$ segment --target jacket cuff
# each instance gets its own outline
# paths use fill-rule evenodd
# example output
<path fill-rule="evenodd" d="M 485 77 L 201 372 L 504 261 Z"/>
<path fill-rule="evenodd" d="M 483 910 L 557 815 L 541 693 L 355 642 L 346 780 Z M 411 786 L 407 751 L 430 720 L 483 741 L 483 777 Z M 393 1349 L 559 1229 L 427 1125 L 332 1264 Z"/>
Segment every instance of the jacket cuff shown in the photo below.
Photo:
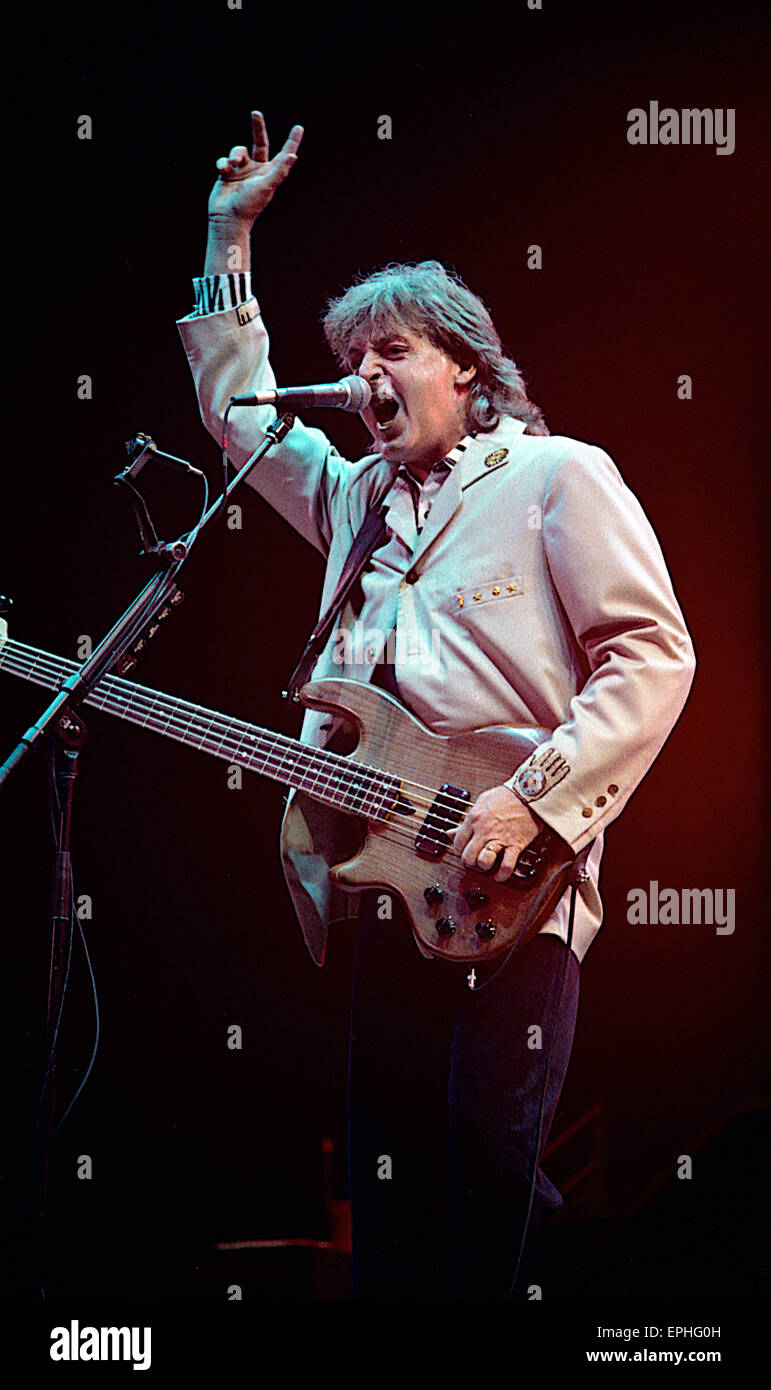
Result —
<path fill-rule="evenodd" d="M 526 805 L 559 835 L 576 853 L 595 838 L 608 814 L 617 810 L 619 801 L 623 803 L 629 794 L 621 794 L 618 784 L 611 782 L 605 787 L 598 787 L 591 801 L 576 800 L 574 781 L 566 787 L 560 786 L 572 771 L 565 759 L 551 743 L 537 749 L 504 784 Z"/>
<path fill-rule="evenodd" d="M 245 303 L 252 298 L 251 279 L 250 271 L 208 275 L 193 278 L 194 306 L 191 317 L 197 317 L 231 309 Z"/>

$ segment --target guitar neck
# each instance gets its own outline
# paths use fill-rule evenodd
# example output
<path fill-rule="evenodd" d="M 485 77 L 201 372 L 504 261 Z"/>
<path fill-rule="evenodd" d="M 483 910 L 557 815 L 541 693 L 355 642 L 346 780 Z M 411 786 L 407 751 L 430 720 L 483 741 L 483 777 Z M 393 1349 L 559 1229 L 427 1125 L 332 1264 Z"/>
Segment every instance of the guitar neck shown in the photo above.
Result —
<path fill-rule="evenodd" d="M 299 741 L 115 676 L 103 677 L 81 703 L 88 705 L 243 768 L 299 790 L 324 803 L 355 815 L 377 818 L 393 798 L 395 778 L 379 769 L 368 767 L 346 757 L 309 746 Z M 12 640 L 0 641 L 0 670 L 55 691 L 79 669 L 79 664 Z"/>

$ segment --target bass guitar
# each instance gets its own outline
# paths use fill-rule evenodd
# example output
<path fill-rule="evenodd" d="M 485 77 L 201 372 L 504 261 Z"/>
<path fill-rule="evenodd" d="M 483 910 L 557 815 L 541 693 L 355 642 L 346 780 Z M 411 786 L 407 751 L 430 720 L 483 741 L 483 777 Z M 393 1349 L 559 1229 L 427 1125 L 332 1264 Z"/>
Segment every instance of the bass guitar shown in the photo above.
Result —
<path fill-rule="evenodd" d="M 542 926 L 566 888 L 575 859 L 567 845 L 547 827 L 521 852 L 513 876 L 499 884 L 490 872 L 468 868 L 452 847 L 454 832 L 481 792 L 503 782 L 549 735 L 546 729 L 493 727 L 446 736 L 431 731 L 386 691 L 350 679 L 325 679 L 306 683 L 299 696 L 306 707 L 322 710 L 352 726 L 356 745 L 347 753 L 323 749 L 112 675 L 99 680 L 83 703 L 298 790 L 358 821 L 363 839 L 355 855 L 329 870 L 335 884 L 348 892 L 379 887 L 396 894 L 404 904 L 417 942 L 427 952 L 461 964 L 487 963 L 525 944 Z M 55 691 L 79 668 L 77 663 L 9 639 L 5 622 L 0 619 L 0 669 Z"/>

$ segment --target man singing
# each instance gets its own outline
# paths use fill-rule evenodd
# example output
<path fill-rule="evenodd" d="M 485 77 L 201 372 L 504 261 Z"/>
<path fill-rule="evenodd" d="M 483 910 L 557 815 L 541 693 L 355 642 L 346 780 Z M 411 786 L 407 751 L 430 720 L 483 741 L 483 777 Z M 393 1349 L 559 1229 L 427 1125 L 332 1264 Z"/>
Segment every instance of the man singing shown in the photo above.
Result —
<path fill-rule="evenodd" d="M 355 464 L 343 459 L 323 433 L 298 421 L 247 479 L 327 560 L 322 609 L 332 596 L 353 541 L 373 506 L 383 504 L 386 530 L 312 673 L 379 683 L 434 731 L 447 735 L 494 725 L 545 727 L 549 740 L 469 808 L 452 846 L 466 864 L 505 882 L 523 850 L 546 825 L 575 853 L 588 852 L 571 922 L 567 891 L 542 929 L 480 988 L 463 967 L 419 952 L 397 900 L 390 920 L 381 920 L 378 893 L 364 893 L 359 913 L 350 1027 L 349 1174 L 353 1219 L 353 1291 L 356 1298 L 502 1298 L 524 1296 L 521 1245 L 528 1218 L 540 1222 L 562 1199 L 538 1165 L 563 1085 L 573 1040 L 581 963 L 602 921 L 598 882 L 603 836 L 653 762 L 683 708 L 694 672 L 694 652 L 655 536 L 640 505 L 603 449 L 549 432 L 481 301 L 436 261 L 378 270 L 329 304 L 323 328 L 340 367 L 367 379 L 373 398 L 361 412 L 372 450 Z M 252 112 L 252 150 L 237 145 L 217 163 L 204 277 L 194 282 L 196 307 L 179 325 L 205 425 L 219 442 L 228 399 L 274 387 L 265 326 L 251 291 L 250 230 L 296 162 L 303 129 L 295 125 L 280 153 L 270 160 L 263 116 Z M 346 911 L 327 869 L 341 860 L 345 823 L 319 804 L 295 793 L 281 829 L 284 871 L 311 956 L 323 964 L 328 922 Z M 236 409 L 229 418 L 229 457 L 239 468 L 253 453 L 276 411 Z M 323 747 L 338 730 L 328 714 L 306 711 L 302 739 Z M 339 640 L 357 631 L 365 642 Z"/>

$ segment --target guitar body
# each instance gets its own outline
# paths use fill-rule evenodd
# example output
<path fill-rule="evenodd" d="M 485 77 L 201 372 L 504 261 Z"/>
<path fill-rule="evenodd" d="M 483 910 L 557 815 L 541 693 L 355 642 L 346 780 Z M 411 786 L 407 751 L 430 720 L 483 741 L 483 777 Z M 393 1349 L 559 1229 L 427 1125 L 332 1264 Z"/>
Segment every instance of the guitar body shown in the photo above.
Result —
<path fill-rule="evenodd" d="M 330 712 L 353 726 L 359 739 L 354 749 L 345 751 L 347 760 L 391 773 L 401 787 L 398 799 L 382 813 L 364 818 L 365 836 L 358 853 L 330 870 L 336 886 L 351 891 L 377 887 L 396 893 L 405 907 L 420 951 L 463 964 L 489 962 L 525 944 L 540 930 L 567 886 L 574 858 L 564 841 L 547 829 L 520 855 L 519 876 L 498 884 L 493 873 L 467 868 L 451 848 L 454 831 L 481 792 L 503 783 L 549 736 L 547 729 L 493 727 L 449 736 L 436 734 L 383 690 L 351 680 L 329 679 L 308 683 L 299 694 L 305 706 Z M 452 789 L 437 797 L 441 788 Z"/>

